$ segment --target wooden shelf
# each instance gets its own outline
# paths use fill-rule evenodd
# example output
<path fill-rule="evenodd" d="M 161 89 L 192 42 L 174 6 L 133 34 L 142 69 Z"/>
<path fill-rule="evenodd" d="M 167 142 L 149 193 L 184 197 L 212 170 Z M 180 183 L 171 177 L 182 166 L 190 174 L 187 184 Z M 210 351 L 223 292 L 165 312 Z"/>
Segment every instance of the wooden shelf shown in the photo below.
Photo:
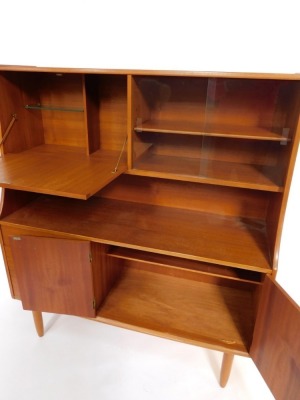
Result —
<path fill-rule="evenodd" d="M 96 320 L 172 339 L 216 349 L 223 351 L 233 351 L 238 354 L 247 355 L 250 347 L 253 329 L 254 314 L 253 297 L 253 290 L 237 289 L 159 274 L 132 268 L 125 268 L 120 279 L 111 290 L 98 312 Z"/>
<path fill-rule="evenodd" d="M 274 141 L 285 142 L 289 141 L 291 139 L 280 134 L 271 131 L 271 130 L 259 127 L 236 126 L 224 125 L 204 124 L 200 122 L 188 121 L 178 121 L 174 120 L 170 121 L 148 120 L 139 125 L 133 129 L 137 132 L 149 132 L 167 134 L 177 134 L 194 135 L 209 136 L 233 138 Z"/>
<path fill-rule="evenodd" d="M 94 197 L 85 202 L 57 197 L 42 196 L 35 201 L 13 213 L 1 221 L 1 225 L 16 226 L 38 229 L 46 235 L 50 233 L 60 233 L 83 239 L 162 254 L 261 272 L 270 272 L 271 268 L 265 222 L 260 220 L 237 217 L 227 217 L 216 214 L 124 201 L 98 198 Z"/>
<path fill-rule="evenodd" d="M 156 154 L 150 149 L 137 159 L 132 170 L 128 171 L 129 174 L 156 177 L 195 182 L 244 188 L 262 190 L 274 192 L 282 192 L 283 188 L 280 181 L 282 174 L 276 167 L 272 167 L 212 160 L 184 157 L 160 155 Z"/>
<path fill-rule="evenodd" d="M 54 145 L 41 145 L 20 153 L 14 153 L 6 154 L 0 158 L 0 186 L 13 189 L 29 191 L 81 199 L 87 199 L 122 173 L 126 169 L 124 161 L 120 166 L 116 173 L 113 172 L 119 158 L 120 152 L 99 150 L 89 156 L 85 154 L 83 149 L 77 147 Z"/>
<path fill-rule="evenodd" d="M 224 278 L 225 277 L 227 281 L 250 282 L 261 282 L 261 274 L 253 271 L 241 270 L 241 269 L 222 266 L 191 260 L 174 257 L 160 254 L 152 253 L 131 249 L 119 247 L 112 247 L 108 253 L 109 257 L 143 263 L 152 267 L 155 266 L 156 272 L 159 267 L 162 267 L 162 270 L 168 269 L 171 275 L 182 272 L 186 277 L 190 273 L 194 278 L 196 273 L 197 274 Z"/>

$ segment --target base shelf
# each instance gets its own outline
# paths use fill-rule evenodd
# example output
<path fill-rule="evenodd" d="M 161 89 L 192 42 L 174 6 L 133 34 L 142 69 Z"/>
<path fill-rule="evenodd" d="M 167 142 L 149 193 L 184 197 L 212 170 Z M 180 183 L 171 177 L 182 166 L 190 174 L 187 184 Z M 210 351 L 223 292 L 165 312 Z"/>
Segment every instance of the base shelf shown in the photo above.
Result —
<path fill-rule="evenodd" d="M 83 149 L 74 147 L 55 145 L 41 145 L 21 153 L 7 154 L 0 158 L 0 186 L 7 188 L 81 199 L 87 199 L 118 176 L 125 171 L 126 167 L 124 161 L 119 167 L 117 172 L 114 172 L 120 153 L 116 151 L 111 151 L 99 150 L 89 156 L 85 154 Z"/>
<path fill-rule="evenodd" d="M 231 351 L 237 354 L 248 355 L 253 329 L 254 313 L 253 298 L 254 294 L 253 290 L 235 289 L 223 286 L 169 276 L 162 274 L 145 271 L 133 268 L 125 268 L 120 279 L 111 290 L 98 312 L 96 320 L 123 327 L 171 339 L 215 349 L 222 351 Z"/>

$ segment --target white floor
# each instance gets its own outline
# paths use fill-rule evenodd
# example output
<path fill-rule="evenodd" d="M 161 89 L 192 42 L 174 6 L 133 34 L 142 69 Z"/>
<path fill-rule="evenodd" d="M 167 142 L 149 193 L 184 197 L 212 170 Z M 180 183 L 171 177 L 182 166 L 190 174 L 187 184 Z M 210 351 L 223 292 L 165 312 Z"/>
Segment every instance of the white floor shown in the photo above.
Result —
<path fill-rule="evenodd" d="M 221 354 L 217 352 L 137 333 L 74 317 L 44 314 L 46 333 L 42 339 L 36 335 L 30 312 L 23 311 L 20 302 L 11 299 L 1 256 L 0 258 L 0 399 L 7 400 L 58 400 L 62 399 L 71 400 L 114 400 L 122 398 L 122 400 L 197 400 L 202 399 L 225 400 L 272 400 L 272 396 L 251 360 L 243 357 L 236 357 L 229 382 L 225 389 L 219 388 L 218 379 L 221 361 Z"/>

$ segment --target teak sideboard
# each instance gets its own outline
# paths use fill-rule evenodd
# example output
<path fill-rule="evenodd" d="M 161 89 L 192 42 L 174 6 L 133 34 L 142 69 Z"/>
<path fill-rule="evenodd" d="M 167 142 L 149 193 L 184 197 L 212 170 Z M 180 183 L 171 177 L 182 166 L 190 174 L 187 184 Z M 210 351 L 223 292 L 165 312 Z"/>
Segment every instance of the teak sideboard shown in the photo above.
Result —
<path fill-rule="evenodd" d="M 0 133 L 1 137 L 0 182 L 2 193 L 0 225 L 2 246 L 12 297 L 22 301 L 23 309 L 32 311 L 38 334 L 43 335 L 42 312 L 69 314 L 224 352 L 220 385 L 226 385 L 234 355 L 251 356 L 276 398 L 295 400 L 300 392 L 300 325 L 299 308 L 275 281 L 283 221 L 300 135 L 300 75 L 270 74 L 68 69 L 0 66 Z"/>

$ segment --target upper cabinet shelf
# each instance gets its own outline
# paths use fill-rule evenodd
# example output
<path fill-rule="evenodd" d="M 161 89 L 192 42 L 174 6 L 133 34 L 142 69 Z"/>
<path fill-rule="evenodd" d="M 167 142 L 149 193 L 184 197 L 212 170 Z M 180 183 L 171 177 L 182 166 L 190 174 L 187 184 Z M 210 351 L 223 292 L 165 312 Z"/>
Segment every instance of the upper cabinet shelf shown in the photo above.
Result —
<path fill-rule="evenodd" d="M 206 124 L 202 126 L 197 122 L 189 121 L 170 121 L 148 120 L 150 121 L 145 121 L 140 125 L 134 126 L 134 131 L 138 133 L 143 132 L 149 132 L 158 133 L 191 135 L 208 136 L 231 138 L 249 139 L 256 140 L 278 141 L 284 143 L 291 140 L 288 136 L 289 130 L 284 131 L 280 134 L 264 128 L 260 127 L 233 126 Z"/>

